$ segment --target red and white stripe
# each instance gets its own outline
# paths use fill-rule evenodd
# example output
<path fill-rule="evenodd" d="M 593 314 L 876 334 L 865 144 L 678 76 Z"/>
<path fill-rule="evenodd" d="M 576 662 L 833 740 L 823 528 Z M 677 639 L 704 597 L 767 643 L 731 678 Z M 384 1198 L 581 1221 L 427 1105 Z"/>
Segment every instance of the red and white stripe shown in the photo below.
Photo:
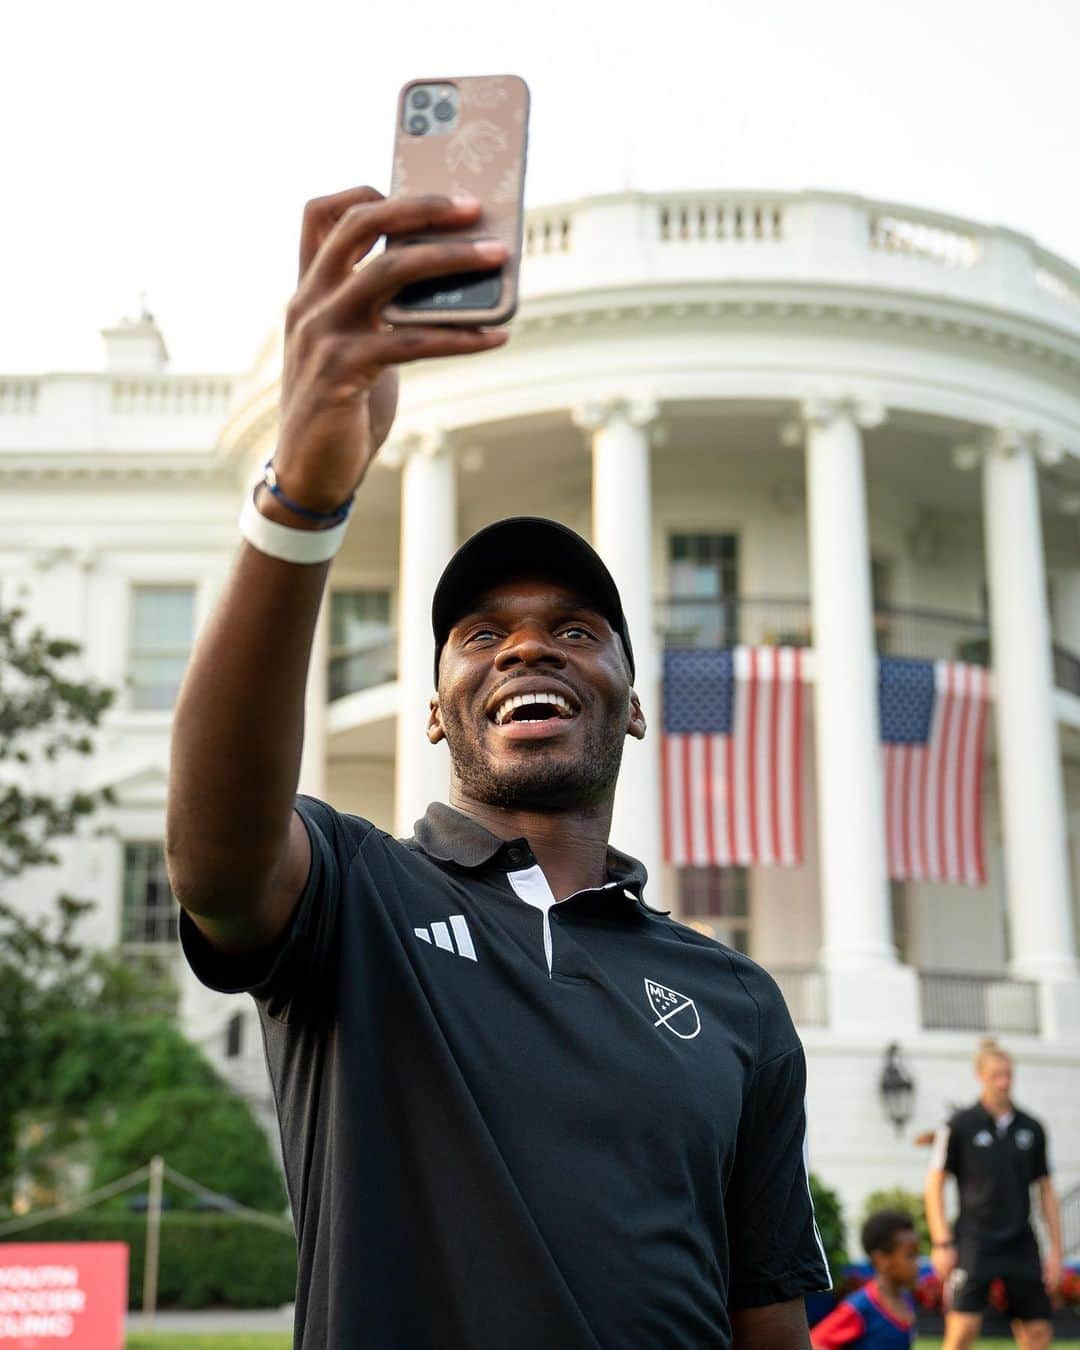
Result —
<path fill-rule="evenodd" d="M 988 671 L 970 664 L 940 661 L 935 666 L 937 696 L 927 745 L 884 745 L 887 854 L 889 874 L 893 879 L 936 880 L 983 886 L 986 880 L 982 785 L 986 727 L 991 689 Z"/>
<path fill-rule="evenodd" d="M 739 647 L 734 650 L 735 689 L 732 734 L 665 733 L 663 748 L 663 827 L 665 860 L 678 865 L 799 864 L 803 859 L 804 652 L 790 647 Z"/>

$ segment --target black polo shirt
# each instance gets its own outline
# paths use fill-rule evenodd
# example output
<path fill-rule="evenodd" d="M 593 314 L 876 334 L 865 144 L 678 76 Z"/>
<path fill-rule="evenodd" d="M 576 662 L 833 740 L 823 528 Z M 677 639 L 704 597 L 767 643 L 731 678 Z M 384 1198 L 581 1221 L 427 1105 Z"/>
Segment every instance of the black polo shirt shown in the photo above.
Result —
<path fill-rule="evenodd" d="M 956 1113 L 936 1139 L 933 1165 L 955 1176 L 959 1194 L 959 1213 L 956 1226 L 958 1264 L 971 1274 L 1003 1275 L 1025 1273 L 1039 1264 L 1038 1246 L 1030 1223 L 1030 1187 L 1049 1172 L 1045 1131 L 1039 1120 L 1014 1107 L 1011 1119 L 1001 1127 L 980 1101 L 972 1106 Z"/>
<path fill-rule="evenodd" d="M 699 1350 L 730 1345 L 728 1307 L 781 1302 L 830 1283 L 809 1199 L 805 1159 L 805 1056 L 773 979 L 750 961 L 646 905 L 642 865 L 611 849 L 608 884 L 555 903 L 526 840 L 502 841 L 456 810 L 434 804 L 405 843 L 309 797 L 295 804 L 310 834 L 313 862 L 297 914 L 277 952 L 257 964 L 216 954 L 184 915 L 183 947 L 198 976 L 216 990 L 252 992 L 259 1005 L 299 1246 L 296 1345 L 307 1350 L 645 1350 Z"/>

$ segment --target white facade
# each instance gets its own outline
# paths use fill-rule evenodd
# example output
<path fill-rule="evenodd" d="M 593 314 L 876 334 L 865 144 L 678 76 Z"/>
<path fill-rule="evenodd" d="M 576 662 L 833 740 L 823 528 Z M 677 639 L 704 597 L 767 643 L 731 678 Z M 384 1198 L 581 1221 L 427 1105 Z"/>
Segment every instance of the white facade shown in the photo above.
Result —
<path fill-rule="evenodd" d="M 622 585 L 652 737 L 627 747 L 612 838 L 646 860 L 666 908 L 685 909 L 687 881 L 660 861 L 659 683 L 663 645 L 686 620 L 753 642 L 813 639 L 815 662 L 806 864 L 706 881 L 733 909 L 710 920 L 781 978 L 809 1051 L 812 1163 L 858 1217 L 868 1189 L 919 1182 L 927 1157 L 909 1139 L 975 1093 L 968 1066 L 980 1028 L 997 1033 L 1019 1056 L 1019 1099 L 1048 1122 L 1062 1182 L 1080 1179 L 1080 1007 L 1076 899 L 1080 879 L 1080 273 L 1019 234 L 902 207 L 820 193 L 602 197 L 531 213 L 522 308 L 508 347 L 479 359 L 406 368 L 398 425 L 362 490 L 317 636 L 301 787 L 402 834 L 446 784 L 447 756 L 423 736 L 432 665 L 428 618 L 432 585 L 453 546 L 485 522 L 517 512 L 553 515 L 592 537 Z M 97 935 L 106 944 L 131 936 L 139 874 L 126 843 L 161 841 L 170 713 L 145 707 L 154 670 L 166 685 L 189 586 L 194 627 L 208 612 L 236 545 L 235 519 L 245 483 L 276 443 L 280 333 L 242 378 L 168 374 L 158 332 L 146 321 L 111 331 L 105 373 L 0 378 L 0 577 L 5 601 L 18 600 L 55 633 L 84 643 L 87 669 L 115 686 L 138 677 L 109 719 L 88 773 L 117 787 L 116 835 L 67 849 L 64 875 L 27 879 L 20 892 L 31 905 L 65 887 L 98 898 Z M 876 642 L 909 657 L 983 654 L 992 637 L 996 694 L 985 798 L 991 881 L 983 889 L 887 881 L 874 684 Z M 898 1141 L 877 1097 L 884 1048 L 899 1040 L 916 1082 L 915 1115 Z M 220 1059 L 237 1002 L 213 997 L 184 979 L 188 1029 Z M 240 1054 L 223 1062 L 255 1099 L 266 1093 L 252 1017 Z"/>

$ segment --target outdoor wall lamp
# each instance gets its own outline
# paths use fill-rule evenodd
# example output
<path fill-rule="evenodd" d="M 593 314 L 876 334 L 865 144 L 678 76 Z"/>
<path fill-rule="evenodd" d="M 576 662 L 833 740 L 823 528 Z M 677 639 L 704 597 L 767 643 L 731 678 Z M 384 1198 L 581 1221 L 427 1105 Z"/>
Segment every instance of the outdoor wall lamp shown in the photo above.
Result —
<path fill-rule="evenodd" d="M 913 1113 L 915 1089 L 915 1084 L 901 1057 L 899 1043 L 891 1043 L 885 1050 L 885 1060 L 879 1083 L 879 1091 L 884 1112 L 893 1125 L 896 1132 L 899 1136 Z"/>

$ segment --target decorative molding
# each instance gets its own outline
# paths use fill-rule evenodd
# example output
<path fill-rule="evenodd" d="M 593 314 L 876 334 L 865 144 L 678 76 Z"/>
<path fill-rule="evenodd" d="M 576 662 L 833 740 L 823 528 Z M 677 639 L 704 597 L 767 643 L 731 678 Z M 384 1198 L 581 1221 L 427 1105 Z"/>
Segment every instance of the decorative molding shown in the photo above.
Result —
<path fill-rule="evenodd" d="M 617 306 L 621 318 L 628 321 L 686 320 L 695 317 L 713 319 L 726 315 L 737 322 L 745 317 L 838 322 L 846 326 L 870 323 L 954 338 L 965 344 L 1008 345 L 1012 351 L 1054 368 L 1080 374 L 1080 340 L 1072 333 L 1054 333 L 1060 344 L 1040 340 L 1035 334 L 1007 331 L 993 321 L 1041 330 L 1047 326 L 1031 316 L 1002 313 L 982 315 L 967 313 L 961 318 L 905 309 L 901 294 L 854 305 L 850 299 L 832 301 L 773 298 L 747 299 L 659 299 L 625 300 Z M 528 300 L 515 321 L 515 330 L 521 334 L 580 326 L 591 312 L 601 323 L 616 306 L 609 297 L 593 311 L 583 308 L 583 297 L 568 291 L 566 308 L 558 312 L 550 308 L 555 297 L 544 297 L 542 313 L 529 313 Z"/>
<path fill-rule="evenodd" d="M 887 415 L 883 402 L 875 398 L 852 396 L 815 395 L 802 400 L 794 417 L 785 420 L 780 426 L 779 437 L 782 444 L 793 448 L 803 444 L 808 428 L 826 428 L 843 419 L 850 419 L 859 429 L 868 430 L 880 426 L 886 421 Z"/>
<path fill-rule="evenodd" d="M 91 481 L 138 484 L 157 483 L 166 484 L 181 483 L 227 487 L 235 487 L 235 469 L 232 463 L 211 452 L 192 455 L 135 456 L 116 451 L 114 460 L 103 460 L 89 455 L 53 454 L 36 454 L 32 456 L 0 456 L 0 482 L 21 483 L 68 481 L 73 482 Z"/>
<path fill-rule="evenodd" d="M 620 418 L 640 429 L 650 428 L 653 438 L 664 436 L 664 429 L 659 426 L 660 404 L 654 395 L 646 393 L 635 395 L 614 395 L 583 401 L 571 409 L 571 418 L 575 425 L 588 432 L 595 432 L 608 426 L 615 420 Z"/>

